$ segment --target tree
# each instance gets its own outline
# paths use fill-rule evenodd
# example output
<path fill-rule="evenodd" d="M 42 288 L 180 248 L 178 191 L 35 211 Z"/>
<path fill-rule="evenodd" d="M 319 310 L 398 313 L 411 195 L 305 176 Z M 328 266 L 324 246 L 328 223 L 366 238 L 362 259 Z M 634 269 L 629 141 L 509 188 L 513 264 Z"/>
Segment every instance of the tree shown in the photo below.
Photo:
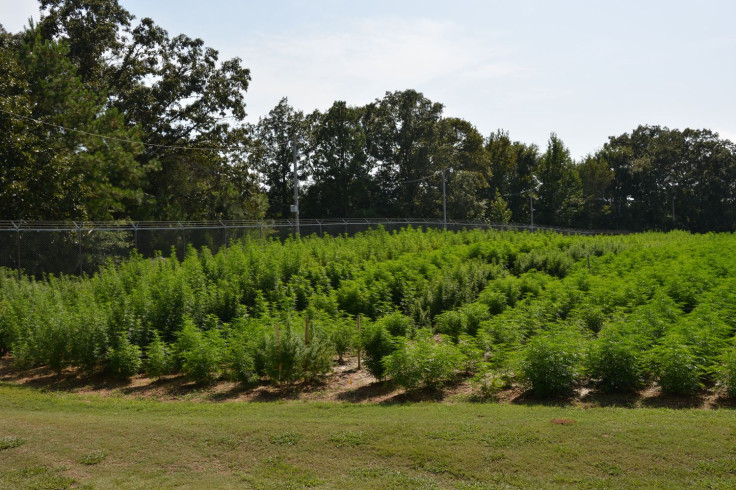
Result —
<path fill-rule="evenodd" d="M 590 228 L 612 227 L 611 216 L 611 197 L 614 174 L 606 159 L 600 155 L 589 155 L 575 168 L 581 183 L 583 208 L 579 217 L 578 225 Z"/>
<path fill-rule="evenodd" d="M 581 192 L 581 184 L 568 150 L 560 139 L 553 133 L 550 137 L 546 151 L 542 156 L 538 171 L 538 177 L 542 184 L 537 192 L 539 197 L 538 201 L 535 201 L 535 216 L 539 224 L 569 226 L 574 220 L 582 199 Z"/>
<path fill-rule="evenodd" d="M 373 198 L 375 190 L 367 155 L 365 151 L 366 137 L 362 121 L 363 109 L 350 107 L 344 101 L 337 101 L 324 113 L 316 112 L 309 117 L 312 130 L 309 169 L 312 182 L 307 191 L 304 201 L 305 214 L 317 217 L 352 217 L 372 214 Z"/>
<path fill-rule="evenodd" d="M 736 190 L 733 184 L 736 174 L 736 148 L 732 142 L 721 139 L 713 131 L 686 129 L 682 131 L 656 126 L 640 126 L 631 133 L 610 138 L 598 155 L 607 162 L 613 173 L 611 189 L 612 217 L 617 226 L 634 230 L 650 228 L 668 229 L 674 226 L 698 231 L 715 230 L 732 230 L 736 219 L 733 205 L 736 201 Z"/>
<path fill-rule="evenodd" d="M 39 27 L 44 40 L 63 42 L 71 46 L 66 56 L 76 66 L 84 87 L 105 97 L 106 107 L 116 108 L 129 128 L 136 127 L 140 132 L 140 137 L 147 145 L 137 158 L 140 167 L 152 170 L 144 190 L 146 198 L 139 207 L 127 210 L 132 217 L 165 219 L 214 218 L 242 218 L 260 214 L 258 189 L 246 164 L 250 148 L 248 135 L 242 122 L 245 117 L 244 95 L 250 80 L 250 73 L 237 58 L 218 63 L 218 52 L 204 46 L 203 41 L 182 35 L 170 38 L 167 32 L 146 17 L 134 26 L 134 17 L 114 0 L 41 0 L 42 15 Z M 247 207 L 234 204 L 233 200 L 242 195 L 249 196 Z M 224 151 L 211 148 L 230 148 Z"/>
<path fill-rule="evenodd" d="M 255 133 L 257 140 L 253 158 L 254 165 L 262 177 L 262 181 L 267 187 L 266 193 L 269 204 L 268 216 L 274 218 L 287 218 L 290 214 L 290 206 L 293 202 L 293 151 L 294 137 L 299 138 L 306 134 L 304 115 L 289 105 L 287 98 L 282 98 L 266 117 L 260 119 L 255 129 Z M 298 157 L 304 160 L 303 152 L 298 152 Z M 305 175 L 301 172 L 297 178 L 304 179 Z M 297 167 L 304 169 L 303 160 Z"/>
<path fill-rule="evenodd" d="M 117 108 L 107 106 L 104 98 L 84 87 L 74 65 L 68 58 L 69 49 L 64 41 L 43 41 L 37 29 L 32 26 L 20 35 L 1 34 L 0 57 L 9 74 L 0 93 L 1 117 L 5 142 L 0 149 L 0 211 L 5 217 L 32 219 L 113 219 L 121 216 L 127 207 L 137 205 L 141 200 L 143 183 L 150 168 L 142 167 L 134 160 L 142 151 L 137 128 L 127 126 Z"/>
<path fill-rule="evenodd" d="M 380 193 L 381 211 L 384 215 L 405 216 L 414 216 L 420 209 L 419 202 L 427 187 L 422 181 L 441 169 L 441 163 L 436 159 L 439 131 L 439 125 L 442 115 L 443 106 L 428 99 L 414 89 L 397 92 L 387 92 L 383 99 L 377 100 L 366 107 L 366 123 L 367 149 L 371 166 L 377 169 L 376 176 L 381 186 Z"/>

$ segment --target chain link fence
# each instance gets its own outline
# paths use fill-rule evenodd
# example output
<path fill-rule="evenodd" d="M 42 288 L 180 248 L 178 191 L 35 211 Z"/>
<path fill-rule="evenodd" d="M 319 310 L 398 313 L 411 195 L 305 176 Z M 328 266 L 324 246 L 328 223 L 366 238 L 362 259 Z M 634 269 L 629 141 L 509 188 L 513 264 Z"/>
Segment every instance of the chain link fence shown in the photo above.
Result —
<path fill-rule="evenodd" d="M 0 267 L 14 269 L 31 276 L 40 277 L 46 274 L 92 274 L 109 261 L 120 261 L 135 251 L 145 257 L 174 254 L 181 259 L 190 245 L 198 249 L 204 246 L 215 252 L 221 247 L 244 238 L 255 239 L 273 238 L 282 240 L 297 233 L 303 236 L 352 235 L 380 226 L 390 231 L 408 227 L 454 231 L 465 229 L 492 229 L 538 231 L 542 230 L 573 234 L 617 234 L 621 231 L 583 230 L 522 225 L 450 220 L 444 222 L 440 219 L 383 218 L 379 219 L 342 219 L 302 220 L 298 223 L 292 220 L 234 221 L 133 222 L 129 221 L 97 222 L 0 221 Z"/>

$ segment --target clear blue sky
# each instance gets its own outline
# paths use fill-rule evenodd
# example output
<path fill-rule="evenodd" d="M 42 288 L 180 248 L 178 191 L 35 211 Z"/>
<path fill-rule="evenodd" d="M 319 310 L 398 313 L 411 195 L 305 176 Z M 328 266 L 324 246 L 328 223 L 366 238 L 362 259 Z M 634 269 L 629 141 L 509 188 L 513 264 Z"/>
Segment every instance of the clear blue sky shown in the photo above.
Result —
<path fill-rule="evenodd" d="M 246 98 L 251 121 L 267 113 L 284 95 L 299 110 L 325 109 L 337 98 L 359 106 L 380 97 L 387 91 L 412 88 L 445 105 L 445 114 L 470 120 L 485 136 L 499 127 L 508 130 L 512 138 L 544 147 L 550 132 L 557 132 L 576 158 L 596 150 L 611 136 L 630 131 L 640 124 L 657 124 L 677 128 L 709 128 L 736 142 L 736 1 L 559 1 L 382 1 L 360 2 L 325 0 L 260 1 L 120 0 L 137 18 L 150 17 L 173 35 L 180 33 L 202 38 L 207 45 L 219 50 L 223 58 L 241 57 L 254 77 Z M 30 15 L 38 17 L 36 0 L 0 0 L 0 21 L 9 31 L 21 30 Z"/>

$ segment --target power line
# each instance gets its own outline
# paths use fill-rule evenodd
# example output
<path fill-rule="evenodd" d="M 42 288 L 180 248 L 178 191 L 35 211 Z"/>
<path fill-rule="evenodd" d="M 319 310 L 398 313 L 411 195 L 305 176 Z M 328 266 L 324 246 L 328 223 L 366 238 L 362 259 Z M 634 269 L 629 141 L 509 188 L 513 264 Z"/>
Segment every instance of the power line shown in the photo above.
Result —
<path fill-rule="evenodd" d="M 169 145 L 150 143 L 95 133 L 90 132 L 83 130 L 68 127 L 44 121 L 28 116 L 23 116 L 0 108 L 0 111 L 9 115 L 17 119 L 31 121 L 41 125 L 44 125 L 67 131 L 83 134 L 89 136 L 98 137 L 104 140 L 109 140 L 133 144 L 139 144 L 147 147 L 186 150 L 211 151 L 243 151 L 244 147 L 197 147 L 177 145 Z"/>

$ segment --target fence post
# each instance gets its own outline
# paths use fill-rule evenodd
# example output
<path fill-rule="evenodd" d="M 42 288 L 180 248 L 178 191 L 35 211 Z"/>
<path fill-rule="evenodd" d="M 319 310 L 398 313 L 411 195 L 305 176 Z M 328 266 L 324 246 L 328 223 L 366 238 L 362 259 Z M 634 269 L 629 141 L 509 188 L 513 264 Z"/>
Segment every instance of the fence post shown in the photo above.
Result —
<path fill-rule="evenodd" d="M 17 273 L 18 281 L 20 282 L 22 277 L 21 268 L 22 268 L 21 263 L 21 259 L 20 236 L 20 225 L 22 221 L 18 224 L 11 222 L 14 227 L 15 227 L 16 231 L 16 238 L 17 268 Z"/>
<path fill-rule="evenodd" d="M 185 229 L 182 223 L 181 222 L 177 222 L 178 225 L 180 229 L 180 237 L 182 244 L 181 256 L 183 261 L 186 254 L 186 246 Z"/>
<path fill-rule="evenodd" d="M 83 272 L 83 266 L 82 243 L 82 230 L 81 226 L 74 222 L 73 223 L 77 229 L 78 241 L 78 253 L 79 273 L 80 278 Z"/>
<path fill-rule="evenodd" d="M 279 323 L 276 323 L 275 327 L 276 331 L 277 353 L 279 362 L 278 367 L 278 383 L 280 384 L 281 380 L 282 366 L 281 353 L 280 334 Z"/>
<path fill-rule="evenodd" d="M 132 224 L 134 231 L 134 244 L 135 250 L 139 252 L 138 235 L 138 226 L 136 222 L 132 222 Z"/>
<path fill-rule="evenodd" d="M 357 321 L 358 343 L 358 349 L 357 353 L 358 361 L 358 368 L 356 369 L 360 370 L 361 368 L 361 347 L 360 343 L 361 341 L 360 337 L 361 333 L 361 317 L 359 313 L 357 316 Z"/>
<path fill-rule="evenodd" d="M 227 227 L 223 221 L 222 220 L 218 220 L 221 225 L 222 230 L 221 237 L 221 244 L 220 248 L 222 248 L 226 245 L 227 241 L 226 242 Z"/>

